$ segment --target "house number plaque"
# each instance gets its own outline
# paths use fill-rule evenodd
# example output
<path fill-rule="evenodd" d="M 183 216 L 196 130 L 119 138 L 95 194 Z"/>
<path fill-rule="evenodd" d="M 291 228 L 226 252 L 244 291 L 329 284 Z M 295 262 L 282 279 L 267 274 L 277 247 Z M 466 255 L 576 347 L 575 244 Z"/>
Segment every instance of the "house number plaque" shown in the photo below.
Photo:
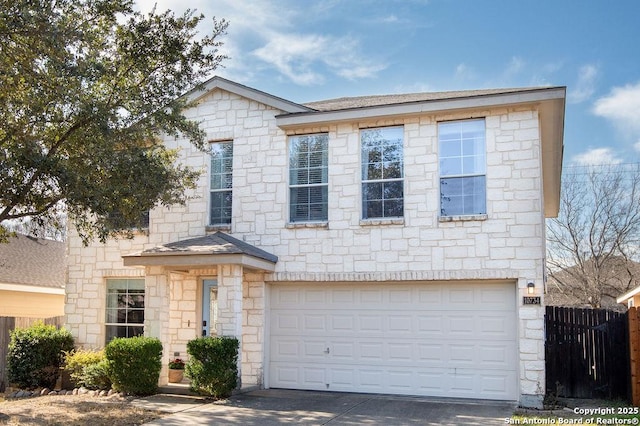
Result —
<path fill-rule="evenodd" d="M 541 297 L 539 296 L 532 297 L 530 296 L 524 296 L 523 299 L 523 305 L 541 305 Z"/>

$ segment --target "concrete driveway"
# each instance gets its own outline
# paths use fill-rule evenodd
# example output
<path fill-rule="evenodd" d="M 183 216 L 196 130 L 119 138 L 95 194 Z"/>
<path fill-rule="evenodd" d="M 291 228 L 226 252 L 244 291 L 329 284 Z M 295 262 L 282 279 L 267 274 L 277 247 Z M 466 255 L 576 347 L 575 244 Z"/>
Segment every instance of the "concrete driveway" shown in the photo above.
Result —
<path fill-rule="evenodd" d="M 234 396 L 225 401 L 185 406 L 185 409 L 148 424 L 169 426 L 196 425 L 253 425 L 260 426 L 290 424 L 321 425 L 452 425 L 505 425 L 505 419 L 511 417 L 516 407 L 516 402 L 510 402 L 391 396 L 345 393 L 281 390 L 272 389 L 255 391 Z"/>

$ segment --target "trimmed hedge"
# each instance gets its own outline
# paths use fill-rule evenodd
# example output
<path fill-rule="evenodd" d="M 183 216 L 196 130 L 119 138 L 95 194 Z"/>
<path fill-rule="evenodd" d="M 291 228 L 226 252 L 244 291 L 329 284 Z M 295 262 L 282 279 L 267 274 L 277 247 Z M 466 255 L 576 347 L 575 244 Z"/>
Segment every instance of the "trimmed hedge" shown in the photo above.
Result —
<path fill-rule="evenodd" d="M 191 390 L 199 394 L 221 398 L 228 397 L 237 386 L 238 372 L 237 365 L 239 345 L 238 339 L 234 337 L 201 337 L 188 342 L 187 351 L 190 357 L 186 365 L 186 374 L 191 380 Z"/>
<path fill-rule="evenodd" d="M 128 338 L 115 338 L 105 346 L 105 354 L 108 374 L 112 382 L 114 390 L 134 395 L 150 395 L 157 392 L 159 376 L 161 371 L 162 345 L 160 339 L 140 336 Z"/>
<path fill-rule="evenodd" d="M 46 325 L 40 321 L 25 329 L 16 329 L 11 332 L 7 358 L 7 370 L 9 382 L 23 388 L 35 388 L 40 387 L 53 389 L 56 383 L 60 369 L 64 361 L 64 351 L 69 351 L 73 349 L 74 341 L 70 332 L 65 329 L 58 329 L 52 325 Z"/>

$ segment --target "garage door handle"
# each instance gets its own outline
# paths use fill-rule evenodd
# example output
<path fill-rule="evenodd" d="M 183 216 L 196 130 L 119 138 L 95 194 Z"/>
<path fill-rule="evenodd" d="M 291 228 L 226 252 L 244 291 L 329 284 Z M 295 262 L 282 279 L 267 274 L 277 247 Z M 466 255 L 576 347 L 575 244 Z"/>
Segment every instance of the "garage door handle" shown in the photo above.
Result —
<path fill-rule="evenodd" d="M 324 353 L 329 354 L 330 353 L 330 349 L 328 347 L 324 352 Z"/>

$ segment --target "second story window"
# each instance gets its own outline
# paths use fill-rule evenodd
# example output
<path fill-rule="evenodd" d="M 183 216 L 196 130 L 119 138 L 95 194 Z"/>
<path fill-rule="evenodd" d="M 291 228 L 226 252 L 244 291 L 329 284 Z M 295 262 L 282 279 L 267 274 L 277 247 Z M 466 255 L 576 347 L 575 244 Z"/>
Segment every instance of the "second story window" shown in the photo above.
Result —
<path fill-rule="evenodd" d="M 230 141 L 220 143 L 211 143 L 210 195 L 210 202 L 209 225 L 227 225 L 231 223 L 232 203 L 233 144 Z"/>
<path fill-rule="evenodd" d="M 486 168 L 485 151 L 485 119 L 445 122 L 439 123 L 438 128 L 440 179 L 440 204 L 441 216 L 473 215 L 486 214 L 486 186 L 485 172 Z"/>
<path fill-rule="evenodd" d="M 289 141 L 289 174 L 290 196 L 290 222 L 328 221 L 328 134 L 315 134 L 313 135 L 304 135 L 291 137 Z"/>
<path fill-rule="evenodd" d="M 394 218 L 403 217 L 403 126 L 362 130 L 360 134 L 361 139 L 362 159 L 362 199 L 363 219 L 384 218 Z"/>

